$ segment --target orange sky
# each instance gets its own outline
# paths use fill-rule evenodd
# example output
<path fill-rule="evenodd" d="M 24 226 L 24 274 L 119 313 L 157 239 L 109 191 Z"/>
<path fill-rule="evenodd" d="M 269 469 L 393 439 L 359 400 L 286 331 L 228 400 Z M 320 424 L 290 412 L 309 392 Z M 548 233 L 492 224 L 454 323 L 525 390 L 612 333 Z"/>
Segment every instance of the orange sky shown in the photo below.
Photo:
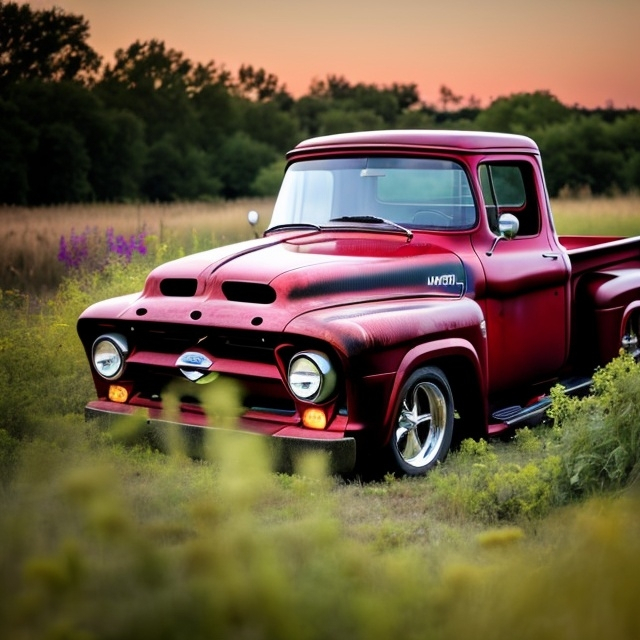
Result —
<path fill-rule="evenodd" d="M 90 22 L 90 44 L 109 62 L 117 48 L 126 48 L 136 40 L 160 39 L 195 62 L 214 61 L 235 74 L 241 64 L 252 64 L 276 75 L 295 97 L 307 93 L 311 81 L 331 74 L 342 75 L 351 83 L 365 82 L 383 86 L 395 83 L 417 83 L 423 102 L 437 103 L 440 86 L 444 84 L 466 99 L 473 95 L 487 107 L 492 99 L 518 92 L 548 90 L 564 103 L 594 108 L 612 103 L 616 107 L 640 107 L 640 48 L 637 28 L 640 24 L 640 0 L 336 0 L 30 0 L 33 9 L 58 6 L 68 12 L 82 15 Z"/>

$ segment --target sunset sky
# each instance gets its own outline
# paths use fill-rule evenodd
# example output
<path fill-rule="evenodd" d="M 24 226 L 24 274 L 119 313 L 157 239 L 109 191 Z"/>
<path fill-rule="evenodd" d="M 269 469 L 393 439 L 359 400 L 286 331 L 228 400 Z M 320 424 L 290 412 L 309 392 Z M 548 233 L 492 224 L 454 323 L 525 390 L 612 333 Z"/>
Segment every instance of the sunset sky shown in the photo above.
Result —
<path fill-rule="evenodd" d="M 295 98 L 307 93 L 312 79 L 324 79 L 329 74 L 342 75 L 352 84 L 363 82 L 383 86 L 398 83 L 417 83 L 422 101 L 437 104 L 440 85 L 446 85 L 466 100 L 473 95 L 486 107 L 495 98 L 519 92 L 548 90 L 565 104 L 589 107 L 640 107 L 640 49 L 638 33 L 640 22 L 640 0 L 367 0 L 179 0 L 31 0 L 32 9 L 59 7 L 70 13 L 83 15 L 90 23 L 90 44 L 110 63 L 117 48 L 126 48 L 136 40 L 158 39 L 197 63 L 212 61 L 235 74 L 242 63 L 273 72 Z"/>

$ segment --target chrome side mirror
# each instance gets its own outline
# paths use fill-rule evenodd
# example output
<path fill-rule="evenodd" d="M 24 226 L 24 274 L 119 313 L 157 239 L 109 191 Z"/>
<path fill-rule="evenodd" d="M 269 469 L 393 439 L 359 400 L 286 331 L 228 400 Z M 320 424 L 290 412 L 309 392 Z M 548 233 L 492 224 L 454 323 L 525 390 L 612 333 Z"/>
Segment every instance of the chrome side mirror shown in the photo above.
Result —
<path fill-rule="evenodd" d="M 259 216 L 258 212 L 254 210 L 250 210 L 247 215 L 247 218 L 248 222 L 254 230 L 254 237 L 258 239 L 258 234 L 255 228 L 255 227 L 259 220 Z"/>
<path fill-rule="evenodd" d="M 488 256 L 492 256 L 498 243 L 502 239 L 510 240 L 516 237 L 519 230 L 519 220 L 515 215 L 508 213 L 500 214 L 498 223 L 499 227 L 499 235 L 494 240 L 490 249 L 486 254 Z"/>
<path fill-rule="evenodd" d="M 505 213 L 500 215 L 499 220 L 499 230 L 500 236 L 506 239 L 513 239 L 517 234 L 519 230 L 519 221 L 517 217 L 510 213 Z"/>

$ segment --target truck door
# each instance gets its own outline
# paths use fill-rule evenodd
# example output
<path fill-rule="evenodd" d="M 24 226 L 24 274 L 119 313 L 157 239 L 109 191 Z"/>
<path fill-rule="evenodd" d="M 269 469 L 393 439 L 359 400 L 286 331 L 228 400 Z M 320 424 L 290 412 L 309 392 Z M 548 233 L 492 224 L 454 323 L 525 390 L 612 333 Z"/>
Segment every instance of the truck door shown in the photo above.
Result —
<path fill-rule="evenodd" d="M 474 248 L 482 264 L 486 278 L 485 302 L 489 359 L 489 385 L 492 392 L 520 385 L 544 381 L 557 375 L 567 358 L 569 315 L 568 309 L 570 272 L 568 259 L 556 240 L 550 219 L 543 219 L 544 185 L 533 163 L 519 159 L 511 161 L 487 161 L 478 166 L 485 207 L 485 229 L 474 236 Z M 519 229 L 514 239 L 498 239 L 499 235 L 498 218 L 505 213 L 511 213 L 518 219 Z"/>

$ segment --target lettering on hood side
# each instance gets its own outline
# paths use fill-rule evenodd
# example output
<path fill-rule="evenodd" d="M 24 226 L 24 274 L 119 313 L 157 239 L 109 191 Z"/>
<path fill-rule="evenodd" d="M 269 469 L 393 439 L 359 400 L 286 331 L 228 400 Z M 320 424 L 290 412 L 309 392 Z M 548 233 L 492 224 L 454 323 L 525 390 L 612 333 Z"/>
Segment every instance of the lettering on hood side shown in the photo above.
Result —
<path fill-rule="evenodd" d="M 459 296 L 464 293 L 466 286 L 465 271 L 461 263 L 450 262 L 429 267 L 416 267 L 404 269 L 395 269 L 385 272 L 364 273 L 314 282 L 306 285 L 292 288 L 289 295 L 291 299 L 300 299 L 310 297 L 319 297 L 330 294 L 366 291 L 372 291 L 378 289 L 401 289 L 408 286 L 418 287 L 423 286 L 426 294 L 430 289 L 437 288 L 439 293 Z"/>

